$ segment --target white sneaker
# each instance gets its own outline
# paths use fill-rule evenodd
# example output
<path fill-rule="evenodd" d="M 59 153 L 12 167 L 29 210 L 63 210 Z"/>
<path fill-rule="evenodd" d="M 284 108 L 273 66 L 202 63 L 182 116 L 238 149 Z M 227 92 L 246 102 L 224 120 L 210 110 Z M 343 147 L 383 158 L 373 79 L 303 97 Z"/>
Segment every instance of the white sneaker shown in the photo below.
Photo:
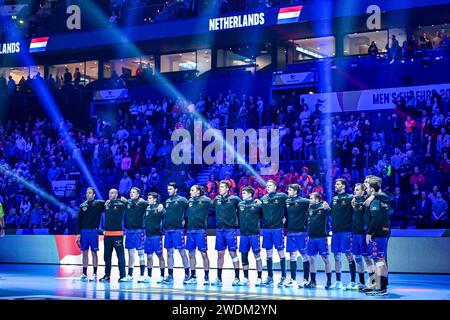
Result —
<path fill-rule="evenodd" d="M 345 288 L 345 290 L 358 290 L 359 286 L 354 282 L 350 282 Z"/>
<path fill-rule="evenodd" d="M 286 287 L 298 287 L 298 285 L 296 281 L 291 279 L 291 280 L 285 282 L 284 285 Z"/>
<path fill-rule="evenodd" d="M 309 282 L 309 281 L 305 279 L 299 284 L 299 288 L 304 288 Z"/>
<path fill-rule="evenodd" d="M 140 276 L 138 280 L 138 283 L 151 283 L 152 278 L 148 276 Z"/>
<path fill-rule="evenodd" d="M 204 279 L 203 285 L 208 286 L 211 284 L 210 279 L 209 281 L 209 277 L 208 279 Z"/>
<path fill-rule="evenodd" d="M 119 280 L 121 282 L 133 282 L 133 277 L 129 275 L 127 275 L 127 276 Z"/>
<path fill-rule="evenodd" d="M 237 278 L 235 278 L 232 284 L 232 286 L 239 286 L 240 282 L 241 281 Z M 248 282 L 248 279 L 247 280 Z"/>
<path fill-rule="evenodd" d="M 223 281 L 218 278 L 216 278 L 211 284 L 211 285 L 219 287 L 222 287 L 223 283 L 221 282 Z"/>
<path fill-rule="evenodd" d="M 97 282 L 97 275 L 94 274 L 90 276 L 88 280 L 90 281 L 88 282 Z"/>
<path fill-rule="evenodd" d="M 82 274 L 79 279 L 80 281 L 87 282 L 88 280 L 88 276 L 84 274 Z"/>
<path fill-rule="evenodd" d="M 237 285 L 242 286 L 249 286 L 249 279 L 245 278 L 237 283 L 239 284 Z M 263 281 L 260 279 L 259 279 L 259 280 Z M 236 278 L 235 280 L 237 280 Z"/>
<path fill-rule="evenodd" d="M 263 283 L 261 278 L 259 278 L 256 280 L 255 287 L 259 287 L 263 286 Z"/>
<path fill-rule="evenodd" d="M 343 285 L 341 281 L 337 281 L 331 285 L 329 289 L 332 290 L 339 290 L 343 289 Z"/>
<path fill-rule="evenodd" d="M 161 284 L 164 280 L 165 278 L 162 276 L 160 276 L 157 281 L 157 284 Z"/>
<path fill-rule="evenodd" d="M 186 284 L 197 284 L 197 279 L 192 277 L 190 279 L 184 282 Z"/>

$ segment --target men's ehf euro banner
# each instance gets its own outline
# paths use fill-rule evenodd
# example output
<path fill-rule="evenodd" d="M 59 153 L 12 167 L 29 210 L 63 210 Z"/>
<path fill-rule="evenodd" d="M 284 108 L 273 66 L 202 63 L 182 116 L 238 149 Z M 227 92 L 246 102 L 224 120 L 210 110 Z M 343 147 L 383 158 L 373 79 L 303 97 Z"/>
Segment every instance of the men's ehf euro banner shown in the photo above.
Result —
<path fill-rule="evenodd" d="M 433 89 L 444 98 L 450 98 L 450 83 L 446 84 L 404 87 L 376 89 L 356 91 L 334 92 L 327 93 L 309 94 L 302 95 L 302 97 L 311 110 L 315 109 L 317 103 L 320 107 L 321 111 L 327 113 L 376 110 L 393 109 L 396 107 L 396 102 L 401 100 L 402 98 L 407 99 L 411 91 L 416 99 L 429 99 L 432 95 Z"/>

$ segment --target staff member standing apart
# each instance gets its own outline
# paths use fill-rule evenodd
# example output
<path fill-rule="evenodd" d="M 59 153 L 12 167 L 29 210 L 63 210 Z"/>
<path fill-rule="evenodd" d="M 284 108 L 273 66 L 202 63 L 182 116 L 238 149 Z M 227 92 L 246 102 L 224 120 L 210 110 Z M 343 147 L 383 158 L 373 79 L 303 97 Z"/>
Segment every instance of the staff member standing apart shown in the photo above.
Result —
<path fill-rule="evenodd" d="M 119 277 L 119 282 L 123 282 L 126 275 L 125 267 L 126 268 L 124 248 L 123 240 L 124 240 L 123 224 L 125 209 L 125 205 L 122 201 L 118 200 L 118 190 L 112 188 L 109 192 L 109 200 L 105 202 L 105 211 L 103 227 L 104 231 L 104 250 L 105 272 L 105 276 L 99 280 L 102 282 L 110 282 L 112 263 L 112 255 L 114 249 L 118 260 L 120 279 Z"/>
<path fill-rule="evenodd" d="M 101 200 L 95 200 L 95 196 L 96 194 L 94 188 L 88 187 L 86 190 L 86 201 L 81 204 L 78 213 L 78 231 L 76 241 L 82 252 L 82 256 L 83 272 L 80 278 L 81 281 L 96 281 L 97 277 L 98 259 L 97 252 L 99 249 L 99 228 L 101 217 L 104 207 L 105 202 Z M 89 248 L 91 251 L 93 262 L 93 274 L 88 279 L 87 270 L 89 262 Z"/>

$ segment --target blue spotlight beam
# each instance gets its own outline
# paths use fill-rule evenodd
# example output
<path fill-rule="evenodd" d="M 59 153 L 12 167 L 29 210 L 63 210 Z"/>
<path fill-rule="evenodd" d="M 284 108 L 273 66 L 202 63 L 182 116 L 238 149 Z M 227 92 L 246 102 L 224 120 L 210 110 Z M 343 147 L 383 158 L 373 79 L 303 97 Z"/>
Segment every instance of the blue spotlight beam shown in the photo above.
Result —
<path fill-rule="evenodd" d="M 21 177 L 12 171 L 6 168 L 5 167 L 4 165 L 0 165 L 0 172 L 11 178 L 15 179 L 29 190 L 37 194 L 44 199 L 53 204 L 59 206 L 63 206 L 66 210 L 68 207 L 53 196 L 34 184 Z"/>
<path fill-rule="evenodd" d="M 73 152 L 76 148 L 75 143 L 70 135 L 67 127 L 64 122 L 64 119 L 54 99 L 44 81 L 39 81 L 35 80 L 33 83 L 33 89 L 37 94 L 38 98 L 44 107 L 49 116 L 55 124 L 59 125 L 58 132 L 61 138 L 63 138 L 73 155 L 74 154 L 74 158 L 80 169 L 83 175 L 91 186 L 95 188 L 100 199 L 103 199 L 99 189 L 96 184 L 94 179 L 87 166 L 81 153 Z M 25 64 L 25 65 L 30 66 L 35 65 L 35 61 L 29 53 L 24 50 L 21 52 L 20 57 Z M 14 27 L 11 34 L 17 38 L 22 39 L 22 35 Z"/>

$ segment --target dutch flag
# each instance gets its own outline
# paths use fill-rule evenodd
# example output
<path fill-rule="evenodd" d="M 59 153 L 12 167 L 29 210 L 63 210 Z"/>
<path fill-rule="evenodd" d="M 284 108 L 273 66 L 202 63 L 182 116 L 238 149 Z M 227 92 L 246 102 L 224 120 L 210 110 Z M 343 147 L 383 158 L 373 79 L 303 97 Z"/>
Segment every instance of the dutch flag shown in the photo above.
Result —
<path fill-rule="evenodd" d="M 302 8 L 302 6 L 294 6 L 292 7 L 280 8 L 278 15 L 277 22 L 277 24 L 282 24 L 299 22 L 298 21 Z"/>
<path fill-rule="evenodd" d="M 30 48 L 29 52 L 32 53 L 38 52 L 42 52 L 46 50 L 46 48 L 48 41 L 49 37 L 42 37 L 40 38 L 34 38 L 32 39 L 30 44 Z"/>

